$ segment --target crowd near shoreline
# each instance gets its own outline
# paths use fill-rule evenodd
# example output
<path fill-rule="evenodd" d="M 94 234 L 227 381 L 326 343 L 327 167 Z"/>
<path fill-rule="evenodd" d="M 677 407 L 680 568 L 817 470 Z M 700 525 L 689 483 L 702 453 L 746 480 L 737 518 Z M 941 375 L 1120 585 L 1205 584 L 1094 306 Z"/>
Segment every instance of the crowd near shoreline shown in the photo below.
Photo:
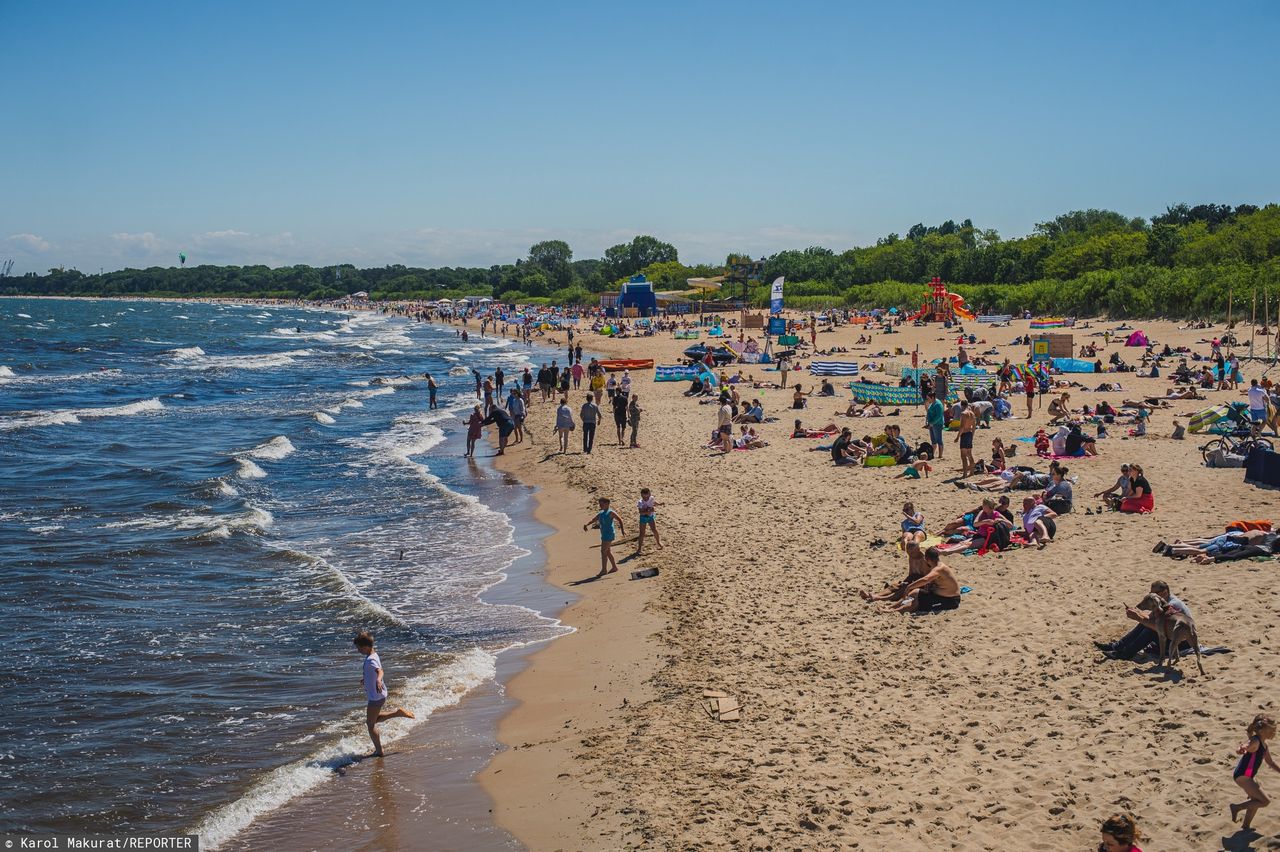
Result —
<path fill-rule="evenodd" d="M 1032 360 L 1031 321 L 912 323 L 886 312 L 788 313 L 787 347 L 732 314 L 614 321 L 589 310 L 343 304 L 452 327 L 463 335 L 510 337 L 564 351 L 564 360 L 475 377 L 476 405 L 463 423 L 470 454 L 489 430 L 501 468 L 540 488 L 542 511 L 557 529 L 548 545 L 549 581 L 582 596 L 564 614 L 577 631 L 535 655 L 508 687 L 521 704 L 501 724 L 507 747 L 483 774 L 497 820 L 530 848 L 620 848 L 637 844 L 990 849 L 1012 839 L 1031 849 L 1261 848 L 1280 842 L 1264 774 L 1277 769 L 1267 749 L 1276 731 L 1271 637 L 1280 599 L 1270 576 L 1280 547 L 1275 493 L 1246 482 L 1239 467 L 1212 466 L 1199 432 L 1226 432 L 1216 464 L 1276 432 L 1280 387 L 1273 386 L 1274 361 L 1250 352 L 1251 328 L 1152 322 L 1080 321 L 1054 330 L 1071 336 L 1074 360 L 1094 363 L 1095 372 L 1059 372 Z M 616 358 L 687 369 L 681 381 L 657 382 L 649 368 L 607 370 Z M 824 362 L 856 366 L 855 374 L 822 375 Z M 423 407 L 434 406 L 433 378 L 424 377 Z"/>

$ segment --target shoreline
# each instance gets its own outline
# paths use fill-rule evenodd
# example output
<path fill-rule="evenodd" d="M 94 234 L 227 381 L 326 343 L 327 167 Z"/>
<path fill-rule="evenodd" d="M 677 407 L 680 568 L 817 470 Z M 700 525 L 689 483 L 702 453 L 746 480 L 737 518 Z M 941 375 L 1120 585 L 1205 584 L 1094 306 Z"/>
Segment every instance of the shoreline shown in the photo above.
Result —
<path fill-rule="evenodd" d="M 455 703 L 438 708 L 388 748 L 385 761 L 359 762 L 339 770 L 338 777 L 257 817 L 242 830 L 219 845 L 219 849 L 296 848 L 353 848 L 365 842 L 372 831 L 390 848 L 405 846 L 405 837 L 429 836 L 443 848 L 520 849 L 520 844 L 493 820 L 493 802 L 476 778 L 495 752 L 498 721 L 515 705 L 506 692 L 506 684 L 541 647 L 563 636 L 553 636 L 495 650 L 494 675 L 462 694 Z M 460 482 L 462 492 L 491 491 L 485 500 L 490 509 L 505 514 L 513 528 L 512 541 L 525 552 L 504 570 L 504 577 L 478 593 L 480 602 L 526 608 L 555 623 L 569 604 L 564 592 L 545 581 L 546 538 L 552 531 L 535 516 L 537 488 L 492 464 L 499 460 L 488 454 L 481 454 L 469 486 Z M 451 427 L 439 449 L 446 455 L 460 455 L 463 431 Z M 495 500 L 501 493 L 493 488 L 515 489 L 515 500 Z M 366 808 L 352 811 L 352 796 L 368 803 Z M 448 329 L 447 323 L 431 322 L 438 329 Z"/>
<path fill-rule="evenodd" d="M 575 748 L 584 737 L 614 724 L 630 703 L 651 698 L 648 680 L 657 669 L 660 646 L 652 636 L 662 625 L 650 608 L 658 589 L 653 580 L 629 581 L 625 564 L 609 583 L 581 582 L 597 571 L 597 551 L 585 549 L 595 534 L 581 532 L 581 520 L 593 512 L 587 489 L 567 477 L 564 470 L 530 454 L 506 455 L 496 465 L 537 489 L 535 518 L 553 530 L 546 540 L 545 582 L 580 596 L 559 614 L 561 621 L 576 630 L 536 650 L 527 663 L 506 685 L 513 705 L 498 722 L 497 739 L 501 746 L 476 779 L 494 802 L 494 822 L 531 849 L 582 848 L 604 842 L 610 849 L 632 846 L 641 839 L 632 836 L 622 814 L 595 800 L 607 794 L 596 779 L 576 775 Z M 608 632 L 608 625 L 625 626 L 627 630 Z"/>

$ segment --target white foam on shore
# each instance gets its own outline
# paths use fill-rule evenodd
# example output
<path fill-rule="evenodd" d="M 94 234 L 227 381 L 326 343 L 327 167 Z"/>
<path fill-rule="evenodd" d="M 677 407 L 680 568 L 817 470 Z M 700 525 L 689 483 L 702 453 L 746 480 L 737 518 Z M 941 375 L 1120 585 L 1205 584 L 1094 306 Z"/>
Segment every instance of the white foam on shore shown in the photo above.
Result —
<path fill-rule="evenodd" d="M 266 460 L 281 460 L 295 452 L 296 448 L 286 436 L 281 435 L 273 438 L 247 451 L 244 455 L 254 458 Z"/>
<path fill-rule="evenodd" d="M 14 378 L 16 376 L 13 372 L 9 367 L 4 365 L 0 365 L 0 379 Z"/>
<path fill-rule="evenodd" d="M 129 416 L 162 410 L 164 406 L 158 398 L 153 398 L 123 405 L 92 408 L 18 412 L 17 416 L 0 418 L 0 431 L 11 431 L 26 428 L 60 425 L 77 425 L 84 419 Z"/>
<path fill-rule="evenodd" d="M 362 709 L 343 720 L 352 732 L 314 751 L 305 758 L 265 773 L 238 799 L 208 814 L 194 829 L 204 849 L 216 849 L 264 815 L 336 777 L 337 771 L 353 763 L 368 750 L 368 739 L 363 727 Z M 423 675 L 410 679 L 395 691 L 400 705 L 414 712 L 417 718 L 386 726 L 381 732 L 384 745 L 396 742 L 438 709 L 456 704 L 469 691 L 496 676 L 496 656 L 475 648 L 463 653 L 450 662 Z"/>

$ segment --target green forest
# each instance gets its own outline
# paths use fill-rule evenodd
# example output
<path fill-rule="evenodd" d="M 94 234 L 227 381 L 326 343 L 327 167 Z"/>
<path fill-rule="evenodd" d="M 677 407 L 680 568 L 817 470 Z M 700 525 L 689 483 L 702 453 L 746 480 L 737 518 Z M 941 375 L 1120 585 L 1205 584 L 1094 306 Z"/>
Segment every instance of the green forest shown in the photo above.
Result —
<path fill-rule="evenodd" d="M 1280 205 L 1177 204 L 1146 220 L 1107 210 L 1072 211 L 1038 224 L 1028 236 L 1004 239 L 993 230 L 978 228 L 968 219 L 912 227 L 903 235 L 891 232 L 872 245 L 839 252 L 820 247 L 781 251 L 765 259 L 763 276 L 746 291 L 751 304 L 766 304 L 770 280 L 785 275 L 788 308 L 918 306 L 927 282 L 936 275 L 982 312 L 1012 313 L 1026 309 L 1042 314 L 1201 318 L 1227 315 L 1229 298 L 1236 316 L 1247 315 L 1255 292 L 1280 307 Z M 682 264 L 676 247 L 646 235 L 609 248 L 600 259 L 576 259 L 566 241 L 550 240 L 533 245 L 524 259 L 485 268 L 416 268 L 399 265 L 362 269 L 351 266 L 228 266 L 152 267 L 88 275 L 73 269 L 51 269 L 47 274 L 0 277 L 0 295 L 50 295 L 333 299 L 364 290 L 374 299 L 433 299 L 483 294 L 509 303 L 588 304 L 629 276 L 643 272 L 660 290 L 685 291 L 687 278 L 716 276 L 750 252 L 731 254 L 722 266 Z"/>

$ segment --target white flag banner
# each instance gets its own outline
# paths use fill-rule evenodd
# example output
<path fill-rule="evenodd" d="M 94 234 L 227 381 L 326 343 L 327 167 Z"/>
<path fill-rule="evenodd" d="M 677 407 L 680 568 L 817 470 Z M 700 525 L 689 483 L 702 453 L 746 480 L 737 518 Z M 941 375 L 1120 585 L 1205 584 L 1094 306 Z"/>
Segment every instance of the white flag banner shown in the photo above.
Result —
<path fill-rule="evenodd" d="M 783 299 L 784 277 L 780 276 L 772 283 L 771 290 L 771 298 L 770 309 L 772 313 L 777 313 L 781 311 L 783 306 Z"/>

